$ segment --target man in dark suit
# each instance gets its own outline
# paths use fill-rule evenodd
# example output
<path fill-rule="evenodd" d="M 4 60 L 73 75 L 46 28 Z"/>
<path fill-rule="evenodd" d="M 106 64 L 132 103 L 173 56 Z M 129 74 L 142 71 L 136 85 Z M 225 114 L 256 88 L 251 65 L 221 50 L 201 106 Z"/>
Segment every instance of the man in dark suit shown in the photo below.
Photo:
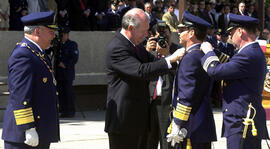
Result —
<path fill-rule="evenodd" d="M 212 50 L 212 46 L 208 42 L 202 44 L 201 48 L 205 55 L 202 59 L 201 62 L 204 69 L 208 74 L 210 76 L 217 80 L 224 80 L 223 91 L 223 121 L 222 136 L 227 138 L 227 149 L 236 149 L 241 147 L 245 149 L 261 149 L 261 140 L 269 138 L 266 125 L 266 116 L 264 108 L 262 106 L 262 93 L 266 72 L 266 63 L 264 55 L 259 45 L 255 40 L 256 36 L 255 34 L 258 23 L 258 19 L 246 16 L 231 14 L 229 16 L 230 21 L 228 31 L 230 31 L 232 42 L 239 50 L 227 63 L 220 63 L 220 61 Z M 251 136 L 251 127 L 248 127 L 247 131 L 247 135 L 245 139 L 242 138 L 244 128 L 247 123 L 243 123 L 243 118 L 247 117 L 250 103 L 255 108 L 256 114 L 253 120 L 254 121 L 252 131 L 257 131 L 257 133 Z M 252 111 L 251 116 L 255 114 Z"/>
<path fill-rule="evenodd" d="M 186 26 L 186 30 L 181 33 L 179 37 L 180 39 L 180 44 L 186 48 L 187 53 L 182 59 L 180 63 L 176 74 L 175 81 L 175 87 L 172 104 L 174 108 L 173 112 L 173 118 L 170 126 L 168 129 L 168 133 L 167 138 L 173 147 L 176 143 L 180 143 L 179 145 L 183 148 L 187 148 L 192 146 L 192 149 L 211 149 L 211 142 L 216 140 L 216 136 L 215 125 L 211 106 L 210 95 L 211 90 L 212 86 L 212 80 L 203 69 L 201 65 L 200 61 L 204 54 L 200 49 L 200 46 L 206 35 L 206 28 L 211 26 L 208 22 L 198 17 L 193 15 L 186 10 L 183 15 L 183 19 L 182 24 Z M 183 144 L 179 142 L 183 140 Z"/>
<path fill-rule="evenodd" d="M 63 27 L 60 31 L 61 42 L 59 58 L 58 60 L 57 58 L 56 71 L 57 88 L 59 92 L 59 111 L 61 114 L 60 118 L 61 117 L 74 117 L 75 113 L 75 97 L 72 90 L 73 81 L 75 78 L 75 64 L 76 64 L 78 60 L 79 54 L 78 46 L 76 42 L 69 39 L 69 31 L 70 31 L 68 27 Z"/>
<path fill-rule="evenodd" d="M 118 31 L 108 46 L 106 61 L 108 85 L 107 105 L 105 123 L 105 130 L 108 134 L 109 138 L 110 149 L 142 149 L 146 148 L 145 136 L 149 129 L 149 94 L 148 85 L 150 79 L 168 72 L 172 64 L 181 59 L 184 54 L 185 50 L 178 50 L 173 54 L 168 57 L 160 59 L 156 61 L 155 57 L 146 51 L 144 47 L 137 47 L 145 38 L 148 34 L 149 23 L 146 15 L 143 10 L 137 8 L 133 8 L 126 13 L 123 17 L 122 24 L 122 28 L 120 32 Z M 156 46 L 156 41 L 150 39 L 146 45 L 146 49 L 157 47 L 157 50 L 169 50 L 168 47 L 162 49 L 160 46 Z"/>
<path fill-rule="evenodd" d="M 167 128 L 169 124 L 169 114 L 171 110 L 172 93 L 174 77 L 175 75 L 175 69 L 171 69 L 168 74 L 165 74 L 157 77 L 152 81 L 149 84 L 150 99 L 151 105 L 150 132 L 148 136 L 148 142 L 147 149 L 157 149 L 158 147 L 159 142 L 160 144 L 160 148 L 163 149 L 167 149 L 171 148 L 170 144 L 166 141 L 166 134 Z M 154 34 L 156 38 L 161 37 L 159 36 L 165 37 L 168 43 L 169 49 L 166 53 L 162 53 L 162 52 L 155 49 L 153 49 L 152 53 L 155 57 L 160 58 L 168 56 L 169 54 L 173 54 L 179 47 L 178 45 L 172 42 L 171 32 L 169 26 L 164 22 L 158 22 L 151 30 Z"/>
<path fill-rule="evenodd" d="M 59 141 L 59 124 L 57 104 L 57 97 L 58 93 L 56 90 L 56 81 L 54 77 L 53 70 L 50 62 L 46 55 L 44 55 L 45 49 L 49 48 L 51 40 L 55 37 L 54 29 L 56 29 L 54 22 L 54 12 L 50 11 L 51 12 L 41 12 L 33 13 L 23 17 L 21 21 L 25 24 L 24 30 L 25 36 L 21 43 L 18 43 L 10 57 L 8 63 L 8 82 L 10 93 L 8 106 L 7 106 L 3 123 L 3 129 L 2 138 L 5 142 L 5 149 L 49 149 L 50 143 Z"/>

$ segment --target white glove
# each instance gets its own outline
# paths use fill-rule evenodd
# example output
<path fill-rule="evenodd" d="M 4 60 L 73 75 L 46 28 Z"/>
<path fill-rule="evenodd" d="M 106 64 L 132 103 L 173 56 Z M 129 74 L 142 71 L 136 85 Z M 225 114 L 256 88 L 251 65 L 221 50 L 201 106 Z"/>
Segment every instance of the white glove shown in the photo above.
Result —
<path fill-rule="evenodd" d="M 180 125 L 179 127 L 173 120 L 172 125 L 171 133 L 167 135 L 167 142 L 171 142 L 171 146 L 173 146 L 174 147 L 176 143 L 180 143 L 185 138 L 187 134 L 187 130 L 184 128 L 180 129 Z"/>
<path fill-rule="evenodd" d="M 178 61 L 182 59 L 182 58 L 186 53 L 186 49 L 184 48 L 179 48 L 181 49 L 177 49 L 173 54 L 168 57 L 171 64 Z"/>
<path fill-rule="evenodd" d="M 27 139 L 23 142 L 26 144 L 30 146 L 33 146 L 34 147 L 38 145 L 39 143 L 39 138 L 35 128 L 31 128 L 31 129 L 26 130 L 25 135 L 25 139 Z"/>
<path fill-rule="evenodd" d="M 200 48 L 205 54 L 211 51 L 213 51 L 213 49 L 212 45 L 208 42 L 203 42 L 200 47 Z"/>

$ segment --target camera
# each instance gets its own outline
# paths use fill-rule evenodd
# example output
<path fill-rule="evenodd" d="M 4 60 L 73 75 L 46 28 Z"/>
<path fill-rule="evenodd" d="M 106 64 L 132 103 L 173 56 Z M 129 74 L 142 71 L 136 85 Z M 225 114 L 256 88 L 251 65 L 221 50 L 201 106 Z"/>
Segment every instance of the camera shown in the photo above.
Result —
<path fill-rule="evenodd" d="M 162 22 L 158 22 L 157 24 L 153 26 L 151 30 L 153 35 L 155 36 L 157 32 L 158 34 L 159 32 L 159 36 L 158 37 L 153 39 L 154 40 L 157 42 L 160 47 L 165 48 L 166 48 L 166 43 L 168 43 L 168 39 L 165 33 L 166 26 L 167 26 L 165 22 L 163 20 Z"/>

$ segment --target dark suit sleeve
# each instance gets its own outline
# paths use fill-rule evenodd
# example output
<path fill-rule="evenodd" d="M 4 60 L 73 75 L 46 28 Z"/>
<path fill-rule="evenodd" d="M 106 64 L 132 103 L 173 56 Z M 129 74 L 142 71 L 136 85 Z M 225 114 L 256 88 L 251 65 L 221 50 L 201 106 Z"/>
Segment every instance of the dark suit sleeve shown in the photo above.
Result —
<path fill-rule="evenodd" d="M 32 107 L 31 103 L 34 102 L 30 99 L 32 99 L 32 85 L 34 77 L 33 72 L 33 70 L 31 62 L 31 58 L 29 55 L 21 54 L 11 60 L 13 61 L 11 63 L 9 66 L 9 86 L 11 91 L 12 89 L 12 94 L 10 94 L 10 98 L 13 106 L 13 111 L 16 124 L 21 129 L 26 130 L 30 128 L 34 127 L 34 120 Z"/>
<path fill-rule="evenodd" d="M 166 60 L 163 58 L 159 60 L 153 62 L 143 63 L 136 57 L 135 53 L 133 53 L 128 49 L 124 47 L 116 47 L 112 50 L 111 59 L 112 67 L 121 74 L 125 75 L 126 76 L 140 78 L 147 78 L 156 77 L 165 73 L 169 70 L 168 67 Z"/>

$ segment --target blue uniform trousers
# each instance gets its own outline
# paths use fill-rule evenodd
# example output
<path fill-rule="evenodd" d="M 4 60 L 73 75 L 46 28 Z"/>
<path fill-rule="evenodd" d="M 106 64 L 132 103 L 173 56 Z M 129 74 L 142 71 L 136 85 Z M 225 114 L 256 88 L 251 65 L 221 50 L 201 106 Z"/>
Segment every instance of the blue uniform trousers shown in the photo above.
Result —
<path fill-rule="evenodd" d="M 5 141 L 4 144 L 4 148 L 7 149 L 49 149 L 50 145 L 50 143 L 38 143 L 40 144 L 36 147 L 34 147 L 24 144 L 26 143 L 18 143 Z"/>
<path fill-rule="evenodd" d="M 240 144 L 242 136 L 242 133 L 237 133 L 232 135 L 228 137 L 227 138 L 227 149 L 238 149 L 240 148 Z M 243 149 L 261 149 L 261 139 L 259 139 L 255 137 L 247 137 L 244 142 L 244 144 Z"/>
<path fill-rule="evenodd" d="M 211 142 L 201 143 L 195 142 L 197 143 L 191 142 L 192 149 L 211 149 Z M 184 141 L 179 144 L 177 144 L 176 148 L 179 149 L 186 149 L 187 140 L 185 139 Z"/>
<path fill-rule="evenodd" d="M 58 80 L 57 82 L 57 86 L 59 93 L 59 104 L 60 108 L 59 110 L 61 113 L 73 115 L 75 114 L 75 106 L 74 99 L 75 97 L 72 90 L 72 84 L 73 80 Z"/>

